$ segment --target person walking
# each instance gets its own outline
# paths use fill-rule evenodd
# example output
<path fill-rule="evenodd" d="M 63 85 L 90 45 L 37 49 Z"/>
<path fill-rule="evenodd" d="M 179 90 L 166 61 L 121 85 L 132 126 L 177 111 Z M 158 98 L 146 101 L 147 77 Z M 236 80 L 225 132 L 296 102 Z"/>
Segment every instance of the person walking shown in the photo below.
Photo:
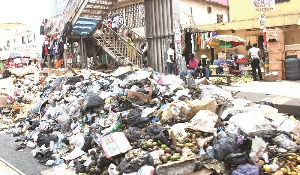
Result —
<path fill-rule="evenodd" d="M 259 48 L 257 47 L 257 43 L 255 43 L 251 49 L 249 49 L 248 53 L 248 57 L 252 58 L 251 59 L 251 63 L 253 78 L 254 82 L 255 81 L 259 80 L 257 78 L 256 69 L 258 69 L 258 71 L 259 79 L 262 80 L 262 75 L 260 66 L 260 62 L 261 52 Z"/>
<path fill-rule="evenodd" d="M 112 15 L 112 29 L 115 33 L 115 40 L 118 32 L 119 20 L 118 14 L 114 14 L 116 15 Z"/>
<path fill-rule="evenodd" d="M 176 63 L 175 62 L 175 45 L 176 44 L 172 43 L 171 42 L 169 50 L 167 52 L 168 55 L 167 60 L 167 72 L 168 74 L 172 74 L 173 73 L 173 69 Z"/>

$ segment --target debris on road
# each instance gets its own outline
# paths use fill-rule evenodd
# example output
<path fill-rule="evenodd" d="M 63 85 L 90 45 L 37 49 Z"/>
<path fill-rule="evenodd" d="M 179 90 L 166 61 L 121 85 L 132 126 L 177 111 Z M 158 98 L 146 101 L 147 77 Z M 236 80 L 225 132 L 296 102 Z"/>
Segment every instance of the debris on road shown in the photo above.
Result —
<path fill-rule="evenodd" d="M 280 113 L 273 107 L 267 103 L 255 104 L 243 99 L 236 99 L 228 92 L 203 80 L 191 81 L 184 81 L 174 75 L 165 75 L 145 69 L 140 71 L 121 67 L 113 73 L 109 74 L 86 70 L 76 71 L 76 76 L 72 70 L 68 73 L 59 75 L 51 73 L 47 76 L 36 71 L 17 78 L 11 76 L 0 80 L 0 86 L 3 86 L 1 93 L 1 128 L 16 137 L 17 146 L 15 150 L 21 150 L 27 147 L 32 149 L 33 156 L 42 164 L 54 167 L 43 174 L 58 171 L 54 168 L 58 167 L 67 173 L 88 174 L 134 174 L 138 173 L 147 174 L 186 174 L 196 172 L 200 172 L 223 174 L 242 174 L 246 172 L 254 175 L 262 173 L 293 174 L 300 172 L 299 137 L 299 121 L 289 116 Z"/>

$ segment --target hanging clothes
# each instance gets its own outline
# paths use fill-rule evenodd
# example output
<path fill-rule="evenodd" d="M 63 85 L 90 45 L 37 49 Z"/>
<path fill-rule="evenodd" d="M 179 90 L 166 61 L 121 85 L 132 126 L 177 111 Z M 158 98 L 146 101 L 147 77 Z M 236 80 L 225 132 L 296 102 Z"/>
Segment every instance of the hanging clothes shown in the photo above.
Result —
<path fill-rule="evenodd" d="M 195 35 L 195 44 L 194 42 L 195 47 L 195 51 L 199 51 L 198 41 L 198 37 L 199 36 Z"/>
<path fill-rule="evenodd" d="M 201 33 L 197 35 L 197 43 L 199 50 L 201 50 Z"/>
<path fill-rule="evenodd" d="M 202 34 L 202 49 L 206 49 L 205 36 L 207 34 L 203 33 Z"/>

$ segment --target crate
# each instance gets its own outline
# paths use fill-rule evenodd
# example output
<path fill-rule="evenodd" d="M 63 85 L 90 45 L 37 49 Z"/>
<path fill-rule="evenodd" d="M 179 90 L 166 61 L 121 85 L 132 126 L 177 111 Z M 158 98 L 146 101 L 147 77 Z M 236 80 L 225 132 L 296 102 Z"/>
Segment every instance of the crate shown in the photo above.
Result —
<path fill-rule="evenodd" d="M 278 51 L 276 52 L 269 52 L 269 61 L 284 61 L 285 59 L 285 52 L 283 51 Z"/>
<path fill-rule="evenodd" d="M 284 51 L 285 48 L 284 43 L 280 42 L 268 42 L 268 47 L 267 48 L 269 52 L 273 52 Z"/>
<path fill-rule="evenodd" d="M 285 80 L 286 79 L 286 75 L 285 71 L 269 71 L 271 72 L 269 73 L 278 72 L 278 76 L 277 80 Z"/>
<path fill-rule="evenodd" d="M 272 71 L 283 71 L 285 67 L 284 65 L 284 61 L 269 61 L 269 70 Z"/>
<path fill-rule="evenodd" d="M 277 80 L 278 79 L 278 75 L 265 75 L 264 79 L 267 81 L 272 82 Z"/>
<path fill-rule="evenodd" d="M 279 36 L 283 35 L 283 30 L 282 30 L 278 28 L 274 29 L 267 29 L 267 36 Z"/>
<path fill-rule="evenodd" d="M 272 43 L 270 42 L 268 41 L 276 40 L 278 42 L 284 43 L 284 36 L 267 36 L 266 38 L 269 43 Z"/>
<path fill-rule="evenodd" d="M 285 51 L 300 51 L 300 44 L 294 44 L 292 45 L 285 45 Z"/>

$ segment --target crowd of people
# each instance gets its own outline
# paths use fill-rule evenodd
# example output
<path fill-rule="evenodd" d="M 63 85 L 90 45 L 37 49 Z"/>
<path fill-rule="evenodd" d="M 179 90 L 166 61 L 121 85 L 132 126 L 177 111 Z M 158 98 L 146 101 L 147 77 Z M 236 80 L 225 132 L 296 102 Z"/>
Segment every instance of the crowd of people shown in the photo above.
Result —
<path fill-rule="evenodd" d="M 195 79 L 197 79 L 198 76 L 202 77 L 206 77 L 206 79 L 209 79 L 210 71 L 210 67 L 209 69 L 210 63 L 210 61 L 206 55 L 201 55 L 201 57 L 200 61 L 198 61 L 193 53 L 190 53 L 189 56 L 189 63 L 186 67 L 188 68 L 180 70 L 178 74 L 181 75 L 186 75 Z M 167 52 L 168 56 L 167 61 L 167 73 L 169 74 L 173 74 L 173 70 L 177 69 L 178 66 L 176 61 L 175 58 L 175 44 L 171 42 L 169 50 Z"/>
<path fill-rule="evenodd" d="M 188 65 L 186 65 L 186 69 L 184 68 L 182 69 L 178 68 L 180 63 L 176 62 L 175 58 L 175 44 L 171 43 L 168 51 L 167 52 L 168 57 L 167 58 L 167 74 L 173 74 L 177 69 L 181 70 L 177 73 L 180 75 L 185 75 L 189 77 L 194 77 L 192 78 L 197 79 L 199 77 L 204 77 L 209 80 L 209 77 L 211 73 L 210 67 L 211 63 L 210 59 L 205 55 L 201 55 L 201 57 L 199 61 L 192 52 L 191 54 L 190 52 L 188 60 Z M 261 61 L 260 59 L 262 55 L 260 50 L 257 46 L 257 43 L 255 43 L 252 48 L 250 48 L 247 55 L 248 59 L 251 64 L 253 79 L 254 81 L 258 81 L 259 76 L 259 80 L 263 80 L 262 74 L 261 71 Z M 239 70 L 238 56 L 231 55 L 232 60 L 230 65 L 232 69 Z M 258 72 L 258 76 L 257 78 L 257 74 Z"/>

